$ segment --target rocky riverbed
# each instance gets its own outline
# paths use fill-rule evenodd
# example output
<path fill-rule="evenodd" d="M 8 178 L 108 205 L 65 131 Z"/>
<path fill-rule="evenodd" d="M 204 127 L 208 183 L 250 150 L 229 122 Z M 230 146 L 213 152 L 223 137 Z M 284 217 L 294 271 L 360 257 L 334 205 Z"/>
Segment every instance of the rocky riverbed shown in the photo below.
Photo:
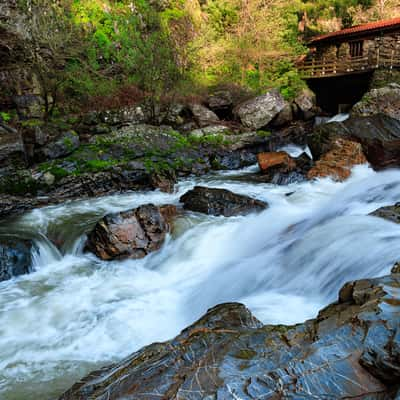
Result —
<path fill-rule="evenodd" d="M 143 110 L 133 109 L 89 115 L 62 130 L 49 124 L 27 123 L 20 129 L 0 124 L 0 258 L 0 397 L 9 400 L 35 400 L 39 398 L 81 399 L 232 398 L 350 398 L 391 399 L 399 395 L 399 275 L 398 266 L 400 237 L 398 194 L 400 187 L 399 117 L 393 104 L 400 104 L 400 88 L 395 84 L 371 91 L 345 118 L 325 124 L 315 124 L 315 98 L 307 91 L 289 104 L 276 91 L 227 107 L 234 120 L 224 121 L 218 115 L 219 100 L 215 97 L 206 104 L 193 104 L 177 107 L 169 126 L 148 125 Z"/>

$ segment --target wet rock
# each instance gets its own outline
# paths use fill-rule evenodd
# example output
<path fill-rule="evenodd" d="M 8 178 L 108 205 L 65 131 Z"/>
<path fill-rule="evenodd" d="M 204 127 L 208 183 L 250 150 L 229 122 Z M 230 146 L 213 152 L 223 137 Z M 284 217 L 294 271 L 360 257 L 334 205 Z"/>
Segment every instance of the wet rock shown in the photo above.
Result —
<path fill-rule="evenodd" d="M 32 262 L 31 253 L 34 246 L 32 242 L 28 240 L 23 240 L 13 237 L 5 238 L 0 236 L 0 282 L 6 280 L 10 279 L 15 276 L 29 273 L 32 268 Z"/>
<path fill-rule="evenodd" d="M 400 262 L 397 262 L 393 267 L 391 271 L 392 274 L 400 274 Z"/>
<path fill-rule="evenodd" d="M 350 135 L 362 144 L 364 153 L 372 166 L 376 169 L 380 169 L 400 165 L 400 121 L 384 114 L 380 114 L 367 117 L 350 118 L 344 122 L 345 128 L 349 131 Z"/>
<path fill-rule="evenodd" d="M 352 117 L 343 122 L 334 122 L 318 126 L 308 138 L 308 144 L 315 160 L 319 159 L 321 155 L 330 150 L 331 144 L 337 137 L 340 137 L 360 142 L 364 153 L 369 163 L 377 170 L 388 167 L 400 165 L 400 121 L 383 114 L 378 114 L 366 117 Z"/>
<path fill-rule="evenodd" d="M 400 223 L 400 203 L 396 203 L 395 205 L 382 207 L 376 210 L 369 214 L 378 217 L 383 218 L 396 223 Z"/>
<path fill-rule="evenodd" d="M 44 146 L 37 152 L 38 156 L 44 160 L 50 159 L 54 159 L 66 156 L 70 154 L 79 147 L 80 143 L 79 136 L 73 131 L 68 131 L 63 133 L 55 140 L 50 142 Z"/>
<path fill-rule="evenodd" d="M 283 151 L 279 152 L 267 152 L 261 153 L 257 155 L 257 159 L 259 167 L 262 172 L 268 172 L 274 169 L 278 169 L 283 172 L 289 172 L 295 169 L 296 165 L 295 161 L 290 156 L 290 155 Z"/>
<path fill-rule="evenodd" d="M 238 105 L 238 106 L 234 108 L 233 113 L 241 122 L 246 127 L 252 129 L 259 129 L 264 127 L 274 119 L 286 106 L 286 102 L 277 90 L 271 90 L 271 91 L 261 96 L 256 97 Z"/>
<path fill-rule="evenodd" d="M 231 170 L 243 168 L 252 165 L 256 163 L 256 156 L 255 152 L 250 149 L 245 149 L 233 151 L 229 151 L 229 149 L 222 149 L 218 153 L 211 157 L 211 162 L 213 169 L 220 170 Z"/>
<path fill-rule="evenodd" d="M 219 121 L 219 117 L 212 111 L 206 107 L 200 104 L 190 104 L 190 109 L 196 121 L 201 128 L 204 127 L 217 124 Z"/>
<path fill-rule="evenodd" d="M 354 105 L 351 112 L 351 115 L 356 116 L 370 116 L 378 114 L 384 114 L 395 119 L 400 120 L 400 85 L 394 83 L 384 87 L 373 89 L 365 94 L 361 100 L 361 101 Z"/>
<path fill-rule="evenodd" d="M 171 170 L 170 173 L 164 172 L 166 173 L 155 173 L 151 174 L 150 179 L 151 184 L 155 189 L 159 189 L 162 192 L 168 193 L 172 193 L 174 192 L 174 188 L 177 181 L 175 174 Z"/>
<path fill-rule="evenodd" d="M 399 274 L 385 277 L 351 282 L 345 285 L 337 302 L 320 311 L 316 319 L 292 326 L 261 325 L 243 305 L 234 303 L 222 304 L 211 309 L 201 318 L 170 341 L 163 343 L 155 343 L 134 353 L 120 362 L 92 373 L 77 383 L 59 398 L 63 400 L 141 398 L 143 393 L 157 393 L 153 398 L 228 399 L 234 398 L 249 400 L 258 398 L 329 399 L 359 398 L 376 400 L 393 398 L 400 387 L 399 329 L 400 321 Z M 145 395 L 151 400 L 153 395 Z"/>
<path fill-rule="evenodd" d="M 331 149 L 320 158 L 310 170 L 308 173 L 308 179 L 320 178 L 329 176 L 338 181 L 342 181 L 346 179 L 350 176 L 352 167 L 359 164 L 363 164 L 367 162 L 363 152 L 361 144 L 356 142 L 340 138 L 339 138 L 331 143 Z"/>
<path fill-rule="evenodd" d="M 124 259 L 137 259 L 145 257 L 149 253 L 160 249 L 165 240 L 166 235 L 169 230 L 169 224 L 166 222 L 165 215 L 170 219 L 171 209 L 164 208 L 164 215 L 160 208 L 148 203 L 133 210 L 107 215 L 97 223 L 93 230 L 88 234 L 88 238 L 86 244 L 86 249 L 90 251 L 103 260 Z"/>
<path fill-rule="evenodd" d="M 293 158 L 285 152 L 265 152 L 257 155 L 258 163 L 265 182 L 281 185 L 286 185 L 292 183 L 304 181 L 308 172 L 312 166 L 312 161 L 306 153 L 302 153 L 299 157 Z"/>
<path fill-rule="evenodd" d="M 21 214 L 34 208 L 42 207 L 47 205 L 51 203 L 51 202 L 56 203 L 55 199 L 30 197 L 12 196 L 8 195 L 0 194 L 0 219 L 3 219 L 12 215 L 16 215 Z"/>
<path fill-rule="evenodd" d="M 247 196 L 236 194 L 228 190 L 197 186 L 191 190 L 184 194 L 180 199 L 183 204 L 184 209 L 198 212 L 210 215 L 218 216 L 222 215 L 226 217 L 247 214 L 253 212 L 260 212 L 268 207 L 267 203 L 257 200 Z"/>

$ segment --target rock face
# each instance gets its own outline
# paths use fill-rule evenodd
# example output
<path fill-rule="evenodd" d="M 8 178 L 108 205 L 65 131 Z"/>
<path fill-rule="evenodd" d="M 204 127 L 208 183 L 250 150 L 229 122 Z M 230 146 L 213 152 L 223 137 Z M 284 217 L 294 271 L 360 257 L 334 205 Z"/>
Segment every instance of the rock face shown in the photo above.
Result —
<path fill-rule="evenodd" d="M 61 396 L 59 400 L 148 399 L 282 399 L 394 399 L 400 387 L 400 299 L 399 294 L 400 274 L 394 274 L 380 278 L 350 282 L 341 289 L 337 301 L 321 311 L 316 319 L 293 326 L 263 326 L 243 305 L 235 303 L 222 304 L 211 309 L 200 319 L 172 340 L 164 343 L 155 343 L 140 350 L 118 363 L 89 374 Z"/>
<path fill-rule="evenodd" d="M 400 223 L 400 203 L 396 203 L 395 205 L 383 207 L 380 208 L 369 214 L 371 215 L 386 219 L 393 222 L 398 223 Z"/>
<path fill-rule="evenodd" d="M 351 173 L 351 169 L 354 165 L 363 164 L 367 162 L 363 152 L 361 144 L 359 143 L 341 138 L 336 138 L 331 144 L 331 149 L 320 158 L 308 173 L 308 179 L 320 178 L 330 176 L 336 180 L 342 181 L 348 178 Z"/>
<path fill-rule="evenodd" d="M 184 209 L 198 212 L 210 215 L 218 216 L 222 215 L 226 217 L 247 214 L 253 212 L 259 212 L 267 208 L 267 204 L 263 202 L 247 196 L 236 194 L 228 190 L 197 186 L 183 195 L 180 200 L 183 204 Z"/>
<path fill-rule="evenodd" d="M 314 159 L 318 160 L 323 154 L 330 150 L 331 143 L 334 138 L 341 137 L 360 142 L 364 153 L 369 163 L 376 169 L 400 165 L 400 121 L 383 114 L 378 114 L 366 117 L 352 117 L 343 122 L 335 122 L 319 126 L 315 129 L 313 134 L 308 137 L 308 144 L 313 155 Z"/>
<path fill-rule="evenodd" d="M 266 126 L 270 122 L 284 109 L 287 104 L 283 98 L 277 90 L 271 90 L 271 91 L 261 96 L 256 97 L 238 105 L 233 111 L 234 115 L 239 119 L 244 126 L 253 129 L 259 129 Z"/>
<path fill-rule="evenodd" d="M 33 245 L 29 240 L 21 240 L 14 238 L 0 238 L 0 282 L 12 278 L 12 277 L 28 273 L 31 271 L 32 265 L 31 253 Z"/>
<path fill-rule="evenodd" d="M 171 219 L 171 206 L 167 210 L 165 218 L 162 209 L 151 204 L 148 204 L 129 211 L 108 215 L 98 222 L 92 231 L 89 233 L 86 245 L 86 249 L 94 253 L 100 258 L 104 260 L 123 259 L 129 258 L 134 259 L 142 258 L 151 252 L 158 250 L 164 242 L 167 233 L 170 229 L 166 219 Z"/>
<path fill-rule="evenodd" d="M 351 114 L 355 116 L 369 116 L 379 114 L 384 114 L 400 121 L 400 85 L 393 83 L 381 88 L 373 89 L 365 94 L 361 101 L 354 105 Z"/>

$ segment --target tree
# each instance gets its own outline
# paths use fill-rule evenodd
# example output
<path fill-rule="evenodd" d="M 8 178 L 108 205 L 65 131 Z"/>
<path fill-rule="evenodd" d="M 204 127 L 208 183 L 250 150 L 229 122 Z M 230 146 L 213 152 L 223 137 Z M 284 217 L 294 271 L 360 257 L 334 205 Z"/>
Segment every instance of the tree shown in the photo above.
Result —
<path fill-rule="evenodd" d="M 26 43 L 25 50 L 33 72 L 38 79 L 40 86 L 44 103 L 45 119 L 49 118 L 53 113 L 57 104 L 61 88 L 66 79 L 65 68 L 68 61 L 79 56 L 79 47 L 81 43 L 79 39 L 80 33 L 69 17 L 68 10 L 64 1 L 38 0 L 25 0 L 26 17 L 30 36 Z"/>

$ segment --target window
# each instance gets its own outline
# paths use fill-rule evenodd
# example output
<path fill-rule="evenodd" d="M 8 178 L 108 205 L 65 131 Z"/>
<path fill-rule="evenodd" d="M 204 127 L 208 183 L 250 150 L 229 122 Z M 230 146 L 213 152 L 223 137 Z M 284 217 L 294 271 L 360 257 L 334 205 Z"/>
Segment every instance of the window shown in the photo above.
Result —
<path fill-rule="evenodd" d="M 353 57 L 359 57 L 363 56 L 363 41 L 354 41 L 349 43 L 350 49 L 350 56 Z"/>

